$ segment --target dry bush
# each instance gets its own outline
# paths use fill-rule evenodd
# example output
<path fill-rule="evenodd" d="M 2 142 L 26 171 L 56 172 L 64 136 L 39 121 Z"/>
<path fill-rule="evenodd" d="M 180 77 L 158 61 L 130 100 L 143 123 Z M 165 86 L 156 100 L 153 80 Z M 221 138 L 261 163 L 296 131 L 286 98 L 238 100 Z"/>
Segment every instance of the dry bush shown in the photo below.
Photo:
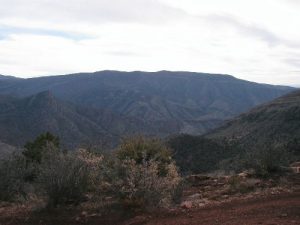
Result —
<path fill-rule="evenodd" d="M 119 200 L 125 208 L 153 209 L 155 207 L 168 207 L 174 200 L 178 200 L 180 197 L 182 189 L 180 185 L 181 183 L 181 179 L 174 162 L 171 157 L 171 151 L 158 139 L 150 138 L 146 138 L 142 136 L 135 136 L 135 137 L 124 139 L 118 148 L 116 153 L 116 157 L 108 167 L 108 175 L 106 176 L 110 193 Z"/>
<path fill-rule="evenodd" d="M 40 167 L 40 170 L 38 180 L 42 187 L 48 198 L 48 202 L 49 206 L 56 206 L 59 204 L 76 204 L 80 202 L 84 199 L 84 195 L 88 192 L 89 189 L 95 185 L 97 175 L 95 175 L 97 169 L 97 165 L 99 162 L 99 158 L 94 158 L 86 152 L 82 150 L 78 152 L 74 153 L 65 153 L 65 154 L 55 151 L 49 150 L 42 160 Z"/>
<path fill-rule="evenodd" d="M 75 153 L 75 157 L 79 160 L 86 166 L 88 170 L 89 180 L 89 187 L 94 191 L 96 191 L 98 187 L 103 181 L 102 174 L 103 174 L 102 170 L 104 170 L 105 165 L 103 161 L 104 161 L 104 157 L 101 155 L 97 155 L 92 152 L 88 151 L 85 149 L 80 149 L 76 152 Z"/>
<path fill-rule="evenodd" d="M 0 200 L 7 201 L 11 201 L 19 199 L 19 197 L 25 197 L 26 195 L 25 191 L 24 190 L 26 177 L 28 174 L 29 169 L 26 164 L 26 160 L 23 156 L 19 155 L 13 155 L 8 158 L 0 161 Z"/>
<path fill-rule="evenodd" d="M 165 168 L 166 173 L 162 176 L 159 172 L 159 163 L 153 160 L 148 160 L 150 161 L 143 160 L 142 163 L 138 163 L 132 159 L 130 160 L 116 161 L 110 177 L 111 188 L 111 192 L 121 203 L 127 209 L 133 208 L 148 209 L 152 209 L 155 207 L 167 207 L 172 203 L 173 197 L 181 180 L 174 163 L 168 164 Z"/>

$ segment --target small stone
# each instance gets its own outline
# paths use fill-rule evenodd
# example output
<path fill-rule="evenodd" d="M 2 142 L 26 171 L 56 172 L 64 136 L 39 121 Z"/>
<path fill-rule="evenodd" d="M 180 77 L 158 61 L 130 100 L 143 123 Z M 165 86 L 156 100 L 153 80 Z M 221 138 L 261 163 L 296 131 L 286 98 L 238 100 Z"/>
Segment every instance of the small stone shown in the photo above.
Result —
<path fill-rule="evenodd" d="M 238 176 L 238 177 L 245 178 L 249 175 L 245 172 L 241 172 L 243 173 L 239 173 Z"/>
<path fill-rule="evenodd" d="M 86 217 L 88 214 L 86 211 L 82 211 L 81 213 L 81 217 L 82 216 Z"/>
<path fill-rule="evenodd" d="M 201 198 L 201 194 L 197 193 L 195 194 L 194 194 L 188 197 L 188 199 L 194 200 L 192 199 L 197 199 Z"/>
<path fill-rule="evenodd" d="M 186 202 L 182 202 L 180 206 L 182 207 L 180 208 L 187 209 L 191 209 L 193 205 L 191 201 L 184 201 Z"/>
<path fill-rule="evenodd" d="M 198 206 L 201 207 L 205 206 L 205 203 L 199 203 Z"/>
<path fill-rule="evenodd" d="M 223 195 L 223 198 L 227 199 L 228 197 L 229 199 L 229 195 Z"/>

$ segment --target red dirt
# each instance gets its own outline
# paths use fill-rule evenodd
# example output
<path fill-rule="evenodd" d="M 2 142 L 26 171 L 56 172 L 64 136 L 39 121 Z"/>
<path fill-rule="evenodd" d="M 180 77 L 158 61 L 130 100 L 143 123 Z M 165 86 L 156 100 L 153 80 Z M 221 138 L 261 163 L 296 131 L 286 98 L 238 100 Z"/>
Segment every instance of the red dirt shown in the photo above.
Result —
<path fill-rule="evenodd" d="M 208 207 L 176 215 L 171 215 L 160 218 L 156 218 L 144 224 L 151 225 L 198 225 L 202 224 L 207 225 L 215 225 L 219 224 L 226 225 L 252 225 L 256 224 L 277 225 L 289 225 L 296 224 L 300 225 L 300 192 L 296 193 L 284 194 L 257 199 L 239 200 L 233 202 L 220 204 L 221 205 Z"/>
<path fill-rule="evenodd" d="M 59 210 L 35 213 L 31 213 L 23 207 L 12 208 L 6 207 L 0 207 L 0 224 L 3 225 L 61 225 L 78 224 L 105 225 L 137 225 L 141 224 L 150 225 L 216 225 L 254 225 L 258 224 L 275 225 L 289 225 L 296 224 L 300 225 L 300 191 L 292 193 L 284 193 L 275 195 L 271 195 L 260 198 L 244 199 L 235 200 L 231 202 L 217 204 L 198 209 L 188 210 L 177 210 L 173 212 L 156 214 L 155 216 L 144 215 L 129 219 L 123 219 L 119 216 L 113 216 L 105 217 L 97 215 L 84 217 L 80 211 L 76 210 Z"/>

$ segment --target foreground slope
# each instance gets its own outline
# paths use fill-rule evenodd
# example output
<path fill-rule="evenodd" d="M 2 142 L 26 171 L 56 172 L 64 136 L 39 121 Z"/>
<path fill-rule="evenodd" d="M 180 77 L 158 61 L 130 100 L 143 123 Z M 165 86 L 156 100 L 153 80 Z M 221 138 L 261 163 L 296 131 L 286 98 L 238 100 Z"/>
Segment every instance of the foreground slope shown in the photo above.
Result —
<path fill-rule="evenodd" d="M 84 73 L 61 76 L 55 76 L 26 79 L 17 79 L 15 78 L 0 80 L 0 94 L 22 97 L 33 95 L 43 91 L 49 90 L 56 96 L 63 100 L 72 102 L 78 105 L 103 109 L 108 109 L 114 113 L 123 116 L 134 117 L 144 121 L 159 124 L 164 123 L 169 124 L 168 130 L 175 126 L 180 128 L 170 133 L 182 132 L 180 133 L 202 134 L 219 125 L 224 121 L 259 104 L 266 102 L 285 94 L 293 89 L 286 87 L 261 84 L 240 80 L 228 75 L 223 75 L 183 72 L 174 72 L 162 71 L 153 73 L 141 72 L 131 72 L 103 71 L 94 73 Z"/>

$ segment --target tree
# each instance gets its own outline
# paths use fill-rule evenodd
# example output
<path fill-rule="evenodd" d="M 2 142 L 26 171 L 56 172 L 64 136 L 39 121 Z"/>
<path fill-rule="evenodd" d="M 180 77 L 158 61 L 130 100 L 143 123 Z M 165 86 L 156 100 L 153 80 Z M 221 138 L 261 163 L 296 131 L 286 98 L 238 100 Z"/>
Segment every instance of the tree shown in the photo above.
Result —
<path fill-rule="evenodd" d="M 53 135 L 49 132 L 47 132 L 40 135 L 32 142 L 27 142 L 24 146 L 25 150 L 22 153 L 27 159 L 28 160 L 35 162 L 40 163 L 44 152 L 45 152 L 47 148 L 51 147 L 58 150 L 60 145 L 59 138 Z"/>

